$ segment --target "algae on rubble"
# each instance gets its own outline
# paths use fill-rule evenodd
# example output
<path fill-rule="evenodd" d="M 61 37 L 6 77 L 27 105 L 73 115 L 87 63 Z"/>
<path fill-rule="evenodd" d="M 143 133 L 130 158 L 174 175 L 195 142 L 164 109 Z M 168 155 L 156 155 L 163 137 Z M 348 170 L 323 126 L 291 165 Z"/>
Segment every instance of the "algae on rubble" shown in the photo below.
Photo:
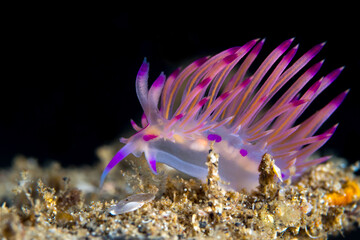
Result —
<path fill-rule="evenodd" d="M 359 192 L 360 179 L 354 173 L 357 165 L 345 166 L 343 160 L 332 161 L 312 167 L 297 181 L 278 182 L 276 162 L 270 155 L 265 154 L 259 167 L 259 188 L 251 193 L 245 191 L 237 192 L 227 191 L 220 187 L 223 183 L 217 172 L 219 156 L 211 149 L 208 156 L 208 173 L 207 182 L 203 183 L 188 177 L 163 165 L 159 166 L 160 174 L 154 177 L 145 166 L 144 158 L 133 163 L 130 156 L 121 166 L 121 174 L 112 171 L 100 192 L 98 188 L 99 178 L 103 167 L 115 151 L 116 147 L 106 146 L 98 149 L 97 153 L 101 161 L 98 165 L 79 168 L 62 168 L 57 162 L 47 167 L 40 167 L 35 160 L 17 156 L 11 169 L 0 170 L 0 199 L 1 203 L 0 216 L 0 236 L 5 239 L 51 239 L 55 238 L 68 239 L 72 238 L 83 239 L 111 239 L 119 237 L 142 239 L 152 238 L 163 239 L 211 238 L 232 239 L 313 239 L 325 239 L 329 236 L 341 234 L 345 236 L 347 231 L 354 230 L 360 221 Z M 108 210 L 121 199 L 136 193 L 150 193 L 156 195 L 155 199 L 146 203 L 135 211 L 113 216 Z"/>

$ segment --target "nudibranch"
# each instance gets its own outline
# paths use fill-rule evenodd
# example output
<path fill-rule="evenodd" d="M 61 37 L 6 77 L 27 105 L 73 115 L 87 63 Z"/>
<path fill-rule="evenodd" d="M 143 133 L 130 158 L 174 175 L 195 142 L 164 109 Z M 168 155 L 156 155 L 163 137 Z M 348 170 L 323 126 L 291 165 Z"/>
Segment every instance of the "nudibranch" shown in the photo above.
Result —
<path fill-rule="evenodd" d="M 141 119 L 141 127 L 131 120 L 131 125 L 137 132 L 128 139 L 122 138 L 121 142 L 125 144 L 112 159 L 102 173 L 100 187 L 104 183 L 105 177 L 114 166 L 131 153 L 137 157 L 144 153 L 152 173 L 157 174 L 156 162 L 163 163 L 191 176 L 205 180 L 207 175 L 206 161 L 210 143 L 214 143 L 214 150 L 220 155 L 219 166 L 219 174 L 222 180 L 229 183 L 228 188 L 234 190 L 247 189 L 252 191 L 258 184 L 258 167 L 263 155 L 268 152 L 275 158 L 276 164 L 281 170 L 282 178 L 299 175 L 310 166 L 326 161 L 331 157 L 326 156 L 310 161 L 309 156 L 326 143 L 333 134 L 338 125 L 336 124 L 325 132 L 315 135 L 318 129 L 339 106 L 349 91 L 347 89 L 303 122 L 295 125 L 297 119 L 318 95 L 332 83 L 342 71 L 343 67 L 334 70 L 306 87 L 322 66 L 323 61 L 318 62 L 309 67 L 305 67 L 323 47 L 324 43 L 316 45 L 296 60 L 292 61 L 299 45 L 292 47 L 293 38 L 285 41 L 272 51 L 254 72 L 249 71 L 265 41 L 257 38 L 240 47 L 234 47 L 221 52 L 211 57 L 206 57 L 196 60 L 182 70 L 176 69 L 167 79 L 162 72 L 149 89 L 148 84 L 149 63 L 144 59 L 136 78 L 136 92 L 144 113 Z M 288 89 L 283 88 L 289 82 L 293 82 Z M 280 96 L 275 96 L 280 90 L 284 93 Z"/>

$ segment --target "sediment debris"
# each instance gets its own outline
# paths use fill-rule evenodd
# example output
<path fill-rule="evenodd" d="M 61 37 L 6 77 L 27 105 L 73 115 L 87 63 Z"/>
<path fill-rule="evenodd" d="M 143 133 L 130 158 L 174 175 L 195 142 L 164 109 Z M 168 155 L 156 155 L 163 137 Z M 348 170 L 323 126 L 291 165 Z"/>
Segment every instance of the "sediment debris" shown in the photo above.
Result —
<path fill-rule="evenodd" d="M 135 239 L 154 237 L 169 239 L 205 238 L 240 239 L 314 239 L 326 239 L 328 236 L 342 234 L 346 237 L 346 232 L 355 228 L 360 222 L 360 214 L 358 190 L 360 185 L 359 177 L 354 174 L 355 166 L 345 167 L 344 162 L 332 161 L 313 167 L 291 184 L 281 183 L 276 168 L 276 161 L 269 155 L 264 155 L 259 168 L 259 188 L 251 193 L 244 191 L 237 192 L 224 190 L 221 186 L 225 184 L 219 177 L 217 170 L 219 156 L 211 149 L 208 156 L 208 173 L 207 182 L 202 183 L 195 179 L 177 176 L 179 172 L 168 170 L 159 164 L 159 172 L 166 171 L 166 178 L 161 173 L 156 177 L 150 174 L 145 160 L 136 164 L 124 164 L 123 174 L 112 174 L 102 192 L 96 188 L 102 168 L 98 166 L 66 169 L 57 164 L 53 164 L 46 168 L 42 168 L 33 160 L 22 157 L 16 159 L 12 168 L 7 170 L 0 170 L 0 179 L 6 188 L 1 187 L 0 236 L 6 239 L 86 238 L 93 239 L 101 237 L 131 237 Z M 129 196 L 141 192 L 150 192 L 152 198 L 129 199 L 136 204 L 143 202 L 144 204 L 130 212 L 116 212 L 115 216 L 109 210 L 113 206 L 120 203 L 124 196 Z"/>

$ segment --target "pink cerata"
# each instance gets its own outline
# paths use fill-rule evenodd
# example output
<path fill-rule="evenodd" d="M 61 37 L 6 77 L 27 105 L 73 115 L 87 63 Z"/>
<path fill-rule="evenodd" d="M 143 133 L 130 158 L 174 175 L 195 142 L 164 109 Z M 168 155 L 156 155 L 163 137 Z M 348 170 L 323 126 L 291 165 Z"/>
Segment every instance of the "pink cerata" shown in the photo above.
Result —
<path fill-rule="evenodd" d="M 265 41 L 257 39 L 251 41 L 240 47 L 234 47 L 221 52 L 214 56 L 201 58 L 181 70 L 177 68 L 167 79 L 162 72 L 149 89 L 148 84 L 149 65 L 145 58 L 136 77 L 136 92 L 144 113 L 139 127 L 132 119 L 131 123 L 137 133 L 127 139 L 120 139 L 125 145 L 112 159 L 102 173 L 100 186 L 102 186 L 107 175 L 114 166 L 131 153 L 138 157 L 144 153 L 150 168 L 155 175 L 157 173 L 156 162 L 163 163 L 194 177 L 205 180 L 207 175 L 206 162 L 210 144 L 214 141 L 214 150 L 220 155 L 219 166 L 219 174 L 222 180 L 229 183 L 228 188 L 234 190 L 246 189 L 252 191 L 258 184 L 258 166 L 264 154 L 268 153 L 273 156 L 285 179 L 291 176 L 298 176 L 309 167 L 328 160 L 330 155 L 309 161 L 309 156 L 327 142 L 337 128 L 337 124 L 323 133 L 314 135 L 320 127 L 343 101 L 349 90 L 343 92 L 306 120 L 294 126 L 294 123 L 315 98 L 334 81 L 342 71 L 343 67 L 334 70 L 325 76 L 307 85 L 321 68 L 323 60 L 307 68 L 309 62 L 323 47 L 324 43 L 316 45 L 295 61 L 292 61 L 299 46 L 290 47 L 294 39 L 285 41 L 272 51 L 254 72 L 249 71 Z M 291 81 L 290 88 L 284 89 L 285 84 Z M 280 91 L 285 92 L 280 96 L 273 96 Z M 296 73 L 305 68 L 300 75 Z"/>

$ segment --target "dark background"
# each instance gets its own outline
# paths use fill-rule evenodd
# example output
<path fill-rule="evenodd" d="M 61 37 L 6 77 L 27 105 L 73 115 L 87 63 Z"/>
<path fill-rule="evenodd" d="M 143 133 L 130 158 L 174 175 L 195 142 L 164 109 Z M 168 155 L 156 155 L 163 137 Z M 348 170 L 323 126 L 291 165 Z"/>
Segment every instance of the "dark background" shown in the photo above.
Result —
<path fill-rule="evenodd" d="M 95 148 L 116 141 L 126 131 L 131 129 L 129 118 L 139 122 L 141 111 L 134 88 L 136 74 L 144 57 L 150 62 L 150 83 L 163 71 L 168 75 L 177 67 L 203 56 L 216 53 L 227 48 L 243 44 L 251 39 L 267 37 L 261 56 L 262 60 L 272 49 L 288 38 L 295 37 L 295 44 L 300 43 L 297 57 L 316 44 L 327 41 L 323 51 L 310 63 L 314 63 L 326 58 L 325 64 L 315 79 L 338 67 L 345 65 L 345 69 L 338 79 L 313 103 L 309 113 L 316 111 L 344 90 L 351 88 L 350 93 L 343 104 L 326 123 L 323 130 L 340 121 L 340 126 L 325 148 L 330 149 L 340 156 L 353 161 L 358 159 L 357 153 L 358 141 L 360 137 L 359 116 L 360 93 L 358 71 L 360 67 L 357 22 L 351 13 L 339 17 L 343 12 L 330 12 L 322 10 L 321 14 L 307 11 L 296 17 L 292 12 L 248 15 L 243 12 L 183 12 L 176 13 L 171 11 L 147 12 L 128 11 L 121 9 L 107 11 L 64 8 L 50 8 L 46 11 L 33 7 L 29 12 L 26 8 L 8 15 L 2 30 L 2 39 L 7 42 L 3 46 L 3 73 L 0 91 L 1 116 L 0 121 L 0 166 L 9 166 L 16 153 L 39 159 L 40 163 L 55 159 L 65 166 L 70 165 L 90 164 L 96 161 Z"/>

